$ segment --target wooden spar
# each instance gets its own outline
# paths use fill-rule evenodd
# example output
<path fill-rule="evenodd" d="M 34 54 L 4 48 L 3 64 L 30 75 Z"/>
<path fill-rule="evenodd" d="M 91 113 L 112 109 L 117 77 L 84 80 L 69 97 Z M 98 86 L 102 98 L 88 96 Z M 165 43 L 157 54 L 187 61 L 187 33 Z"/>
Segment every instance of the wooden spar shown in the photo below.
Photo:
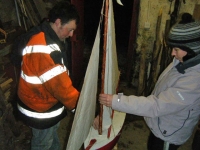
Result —
<path fill-rule="evenodd" d="M 104 18 L 104 38 L 103 43 L 104 41 L 103 46 L 103 54 L 102 67 L 101 82 L 101 93 L 104 93 L 104 86 L 105 70 L 106 54 L 107 41 L 107 37 L 108 21 L 108 14 L 109 4 L 109 0 L 106 0 L 105 10 L 104 13 L 105 11 L 104 15 L 105 13 Z M 100 104 L 99 122 L 99 131 L 98 129 L 99 135 L 102 135 L 102 124 L 103 110 L 103 106 L 104 105 Z"/>

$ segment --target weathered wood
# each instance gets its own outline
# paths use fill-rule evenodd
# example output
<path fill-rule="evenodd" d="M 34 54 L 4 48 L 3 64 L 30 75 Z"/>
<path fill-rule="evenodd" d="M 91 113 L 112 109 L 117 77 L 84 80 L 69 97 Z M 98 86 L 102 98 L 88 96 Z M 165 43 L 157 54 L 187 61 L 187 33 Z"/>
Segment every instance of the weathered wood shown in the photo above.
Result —
<path fill-rule="evenodd" d="M 0 84 L 1 84 L 7 80 L 9 78 L 5 77 L 1 77 L 0 80 Z"/>
<path fill-rule="evenodd" d="M 105 79 L 104 81 L 105 77 L 105 70 L 106 54 L 107 42 L 107 38 L 108 22 L 108 14 L 109 4 L 109 0 L 106 0 L 105 3 L 105 11 L 104 15 L 105 13 L 104 22 L 104 36 L 103 43 L 104 41 L 103 46 L 103 55 L 102 66 L 101 85 L 101 93 L 104 93 L 104 85 Z M 102 135 L 102 124 L 103 110 L 103 106 L 104 105 L 100 104 L 99 122 L 99 130 L 98 128 L 99 135 Z"/>
<path fill-rule="evenodd" d="M 2 57 L 8 55 L 10 52 L 11 44 L 7 45 L 0 49 L 0 57 Z"/>
<path fill-rule="evenodd" d="M 37 0 L 33 0 L 34 3 L 40 15 L 41 20 L 42 19 L 46 17 L 47 17 L 48 13 L 45 7 L 46 7 L 46 6 L 45 2 L 44 2 L 40 0 L 39 1 Z"/>
<path fill-rule="evenodd" d="M 155 75 L 155 82 L 156 82 L 160 73 L 161 64 L 161 60 L 163 51 L 163 47 L 162 43 L 160 43 L 160 46 L 159 50 L 160 48 L 159 53 L 157 63 Z"/>
<path fill-rule="evenodd" d="M 152 91 L 154 87 L 157 80 L 157 71 L 158 67 L 157 69 L 158 58 L 161 48 L 160 32 L 160 28 L 162 16 L 162 9 L 160 9 L 159 14 L 157 19 L 156 32 L 156 39 L 154 43 L 154 46 L 152 54 L 151 66 L 149 79 L 148 86 L 148 93 L 149 95 Z"/>
<path fill-rule="evenodd" d="M 24 1 L 22 0 L 24 3 L 24 5 L 27 15 L 31 22 L 33 26 L 35 26 L 39 24 L 40 23 L 40 19 L 38 18 L 36 13 L 33 8 L 33 7 L 30 2 L 31 1 L 26 1 L 28 0 Z"/>
<path fill-rule="evenodd" d="M 11 84 L 7 84 L 1 88 L 4 94 L 9 90 L 11 89 Z"/>
<path fill-rule="evenodd" d="M 194 9 L 193 14 L 194 19 L 200 21 L 200 4 L 196 4 Z"/>
<path fill-rule="evenodd" d="M 10 90 L 6 90 L 8 91 L 4 92 L 6 102 L 8 100 L 11 94 L 11 91 Z"/>
<path fill-rule="evenodd" d="M 9 79 L 0 84 L 0 86 L 3 90 L 5 87 L 6 86 L 14 80 L 11 78 L 9 78 Z"/>
<path fill-rule="evenodd" d="M 17 0 L 18 4 L 19 5 L 21 10 L 24 23 L 24 25 L 26 29 L 26 30 L 33 26 L 35 26 L 39 24 L 41 20 L 39 19 L 37 14 L 34 9 L 30 1 L 24 0 Z M 28 25 L 29 23 L 29 27 Z"/>
<path fill-rule="evenodd" d="M 11 90 L 8 90 L 4 93 L 0 87 L 0 149 L 11 150 L 15 150 L 30 149 L 30 146 L 31 132 L 30 128 L 26 126 L 21 122 L 16 119 L 14 115 L 14 108 L 12 103 L 6 100 L 10 97 Z M 12 81 L 12 79 L 8 79 L 2 84 L 4 88 L 9 85 Z"/>
<path fill-rule="evenodd" d="M 142 96 L 140 95 L 144 95 L 144 91 L 146 82 L 146 46 L 143 44 L 141 47 L 140 62 L 139 77 L 139 81 L 137 95 Z"/>
<path fill-rule="evenodd" d="M 160 66 L 160 73 L 166 68 L 171 61 L 172 57 L 171 56 L 171 51 L 166 42 L 167 40 L 168 35 L 170 30 L 170 20 L 166 20 L 165 29 L 165 33 L 164 31 L 162 43 L 163 47 L 161 59 L 162 60 Z"/>

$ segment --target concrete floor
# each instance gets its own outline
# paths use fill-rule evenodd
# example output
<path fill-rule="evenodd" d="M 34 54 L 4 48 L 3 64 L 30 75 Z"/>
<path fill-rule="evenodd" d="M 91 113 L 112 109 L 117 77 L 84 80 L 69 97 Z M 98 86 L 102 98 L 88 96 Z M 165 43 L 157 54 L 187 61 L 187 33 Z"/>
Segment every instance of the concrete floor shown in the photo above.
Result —
<path fill-rule="evenodd" d="M 115 150 L 146 150 L 147 145 L 147 141 L 149 133 L 149 130 L 144 121 L 142 117 L 140 117 L 132 115 L 127 115 L 124 124 L 121 135 L 117 144 L 115 147 Z M 61 140 L 62 146 L 62 150 L 64 150 L 66 149 L 67 139 L 68 138 L 70 125 L 68 124 L 69 120 L 69 116 L 68 118 L 66 117 L 61 121 L 61 125 L 58 131 L 59 136 Z M 191 137 L 186 143 L 179 148 L 179 150 L 191 150 L 191 145 L 193 137 Z M 82 148 L 79 150 L 83 150 L 83 148 Z"/>

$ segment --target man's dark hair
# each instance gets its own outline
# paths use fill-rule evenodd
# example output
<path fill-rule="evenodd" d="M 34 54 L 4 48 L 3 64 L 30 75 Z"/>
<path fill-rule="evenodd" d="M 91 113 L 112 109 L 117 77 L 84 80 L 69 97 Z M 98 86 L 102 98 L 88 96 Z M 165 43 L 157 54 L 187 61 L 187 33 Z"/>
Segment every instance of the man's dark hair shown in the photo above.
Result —
<path fill-rule="evenodd" d="M 61 1 L 59 2 L 49 11 L 48 18 L 49 22 L 50 22 L 54 23 L 58 18 L 61 19 L 62 24 L 68 23 L 69 21 L 74 20 L 76 21 L 76 24 L 78 24 L 80 19 L 78 12 L 75 7 L 75 6 L 70 3 L 71 2 L 65 1 Z"/>

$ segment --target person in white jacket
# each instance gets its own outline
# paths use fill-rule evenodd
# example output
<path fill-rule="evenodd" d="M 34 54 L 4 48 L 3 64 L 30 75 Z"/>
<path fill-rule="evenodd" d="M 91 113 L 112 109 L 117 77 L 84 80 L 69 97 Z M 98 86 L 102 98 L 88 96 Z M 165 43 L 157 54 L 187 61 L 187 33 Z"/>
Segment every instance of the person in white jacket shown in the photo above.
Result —
<path fill-rule="evenodd" d="M 168 44 L 172 49 L 173 62 L 165 69 L 158 79 L 154 89 L 150 95 L 146 97 L 142 96 L 136 96 L 132 95 L 128 96 L 122 96 L 106 94 L 99 94 L 99 103 L 102 104 L 112 108 L 112 109 L 131 114 L 143 116 L 151 132 L 148 141 L 148 150 L 176 150 L 190 138 L 195 127 L 199 120 L 200 114 L 200 41 L 200 23 L 195 21 L 189 13 L 183 13 L 181 21 L 177 23 L 172 27 L 168 36 Z M 93 127 L 98 130 L 98 116 L 94 121 Z"/>

